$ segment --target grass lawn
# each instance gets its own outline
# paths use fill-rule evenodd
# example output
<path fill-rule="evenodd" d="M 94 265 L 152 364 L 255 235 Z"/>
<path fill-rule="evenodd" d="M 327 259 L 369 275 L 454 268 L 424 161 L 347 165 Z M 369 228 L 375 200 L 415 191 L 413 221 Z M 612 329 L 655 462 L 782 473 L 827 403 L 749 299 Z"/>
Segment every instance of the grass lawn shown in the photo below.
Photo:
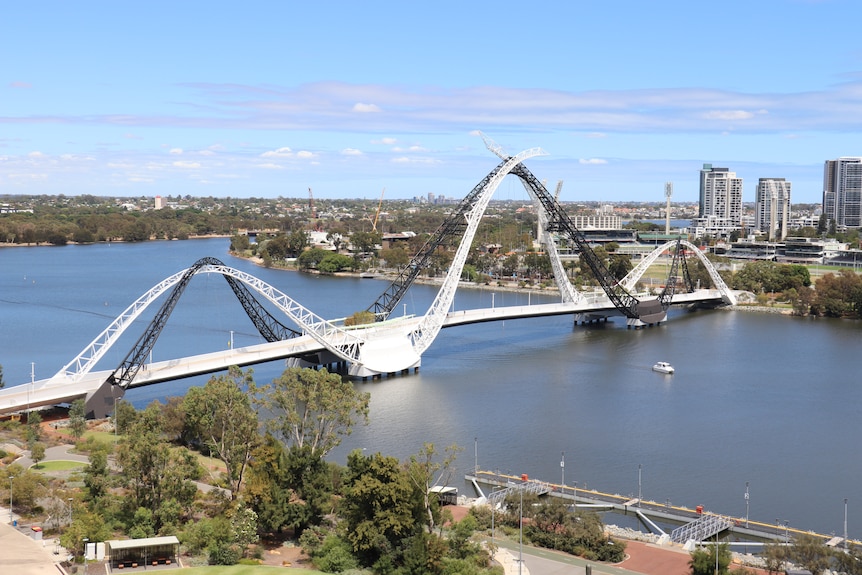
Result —
<path fill-rule="evenodd" d="M 297 568 L 287 568 L 279 566 L 270 566 L 262 565 L 258 566 L 246 565 L 235 565 L 233 566 L 216 566 L 198 567 L 182 570 L 183 575 L 268 575 L 276 572 L 285 573 L 291 575 L 317 575 L 323 573 L 319 571 Z"/>
<path fill-rule="evenodd" d="M 88 464 L 80 462 L 67 460 L 53 460 L 51 461 L 43 462 L 33 465 L 32 469 L 45 472 L 52 471 L 62 471 L 83 468 Z"/>

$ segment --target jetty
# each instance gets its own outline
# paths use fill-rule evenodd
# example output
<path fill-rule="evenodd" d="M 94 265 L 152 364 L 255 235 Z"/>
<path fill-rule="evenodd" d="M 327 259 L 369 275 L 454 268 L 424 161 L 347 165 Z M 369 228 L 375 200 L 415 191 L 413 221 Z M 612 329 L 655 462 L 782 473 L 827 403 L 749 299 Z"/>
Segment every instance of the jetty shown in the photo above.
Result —
<path fill-rule="evenodd" d="M 499 505 L 509 494 L 521 492 L 570 500 L 576 509 L 588 509 L 600 512 L 608 511 L 634 516 L 654 534 L 658 536 L 661 544 L 677 544 L 689 547 L 693 545 L 714 543 L 717 539 L 722 543 L 755 547 L 771 542 L 790 544 L 795 536 L 805 534 L 822 538 L 827 545 L 835 547 L 843 544 L 844 538 L 792 528 L 785 524 L 772 524 L 710 512 L 699 506 L 692 508 L 645 500 L 639 498 L 531 479 L 527 475 L 515 476 L 493 471 L 476 470 L 465 475 L 465 480 L 472 484 L 482 500 L 492 505 Z M 671 530 L 663 529 L 660 524 L 677 526 Z M 859 541 L 850 540 L 851 545 L 860 545 Z"/>

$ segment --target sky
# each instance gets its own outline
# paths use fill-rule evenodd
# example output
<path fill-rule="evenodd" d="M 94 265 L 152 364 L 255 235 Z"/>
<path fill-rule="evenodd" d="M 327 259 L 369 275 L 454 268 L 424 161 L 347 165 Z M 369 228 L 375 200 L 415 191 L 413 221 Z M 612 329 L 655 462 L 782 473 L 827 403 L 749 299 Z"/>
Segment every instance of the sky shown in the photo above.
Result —
<path fill-rule="evenodd" d="M 552 191 L 562 179 L 561 201 L 664 201 L 665 182 L 673 182 L 673 202 L 698 201 L 698 174 L 704 163 L 728 168 L 744 179 L 744 201 L 753 203 L 758 177 L 782 177 L 792 182 L 792 203 L 821 202 L 824 160 L 862 154 L 862 3 L 857 0 L 589 1 L 362 1 L 65 1 L 4 2 L 0 10 L 0 195 L 47 194 L 118 196 L 308 197 L 388 199 L 435 195 L 464 198 L 498 163 L 481 134 L 512 155 L 539 146 L 546 154 L 524 162 Z M 511 176 L 498 188 L 495 199 L 527 199 L 522 186 Z"/>

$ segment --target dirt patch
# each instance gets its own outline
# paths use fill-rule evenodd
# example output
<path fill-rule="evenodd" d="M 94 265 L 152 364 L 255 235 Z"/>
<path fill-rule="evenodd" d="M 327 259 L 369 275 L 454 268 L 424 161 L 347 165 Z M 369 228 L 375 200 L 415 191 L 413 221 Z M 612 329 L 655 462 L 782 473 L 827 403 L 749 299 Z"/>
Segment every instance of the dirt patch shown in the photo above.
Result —
<path fill-rule="evenodd" d="M 304 553 L 300 547 L 295 547 L 281 546 L 274 548 L 265 550 L 263 560 L 263 565 L 294 567 L 307 569 L 312 567 L 309 557 Z"/>

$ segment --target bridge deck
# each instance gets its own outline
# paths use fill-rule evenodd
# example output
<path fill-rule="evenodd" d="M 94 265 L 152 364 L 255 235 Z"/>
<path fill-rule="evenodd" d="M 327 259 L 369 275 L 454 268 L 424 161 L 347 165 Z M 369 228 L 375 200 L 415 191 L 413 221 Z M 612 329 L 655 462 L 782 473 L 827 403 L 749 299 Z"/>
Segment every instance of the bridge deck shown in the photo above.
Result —
<path fill-rule="evenodd" d="M 326 352 L 326 348 L 308 334 L 292 339 L 231 349 L 147 364 L 138 372 L 130 387 L 137 387 L 222 371 L 233 365 L 246 366 L 282 359 L 306 356 Z M 84 398 L 96 391 L 112 372 L 110 370 L 86 373 L 79 381 L 52 378 L 0 389 L 0 415 L 11 414 L 22 410 L 71 402 L 79 398 Z M 620 314 L 606 297 L 600 296 L 577 303 L 562 303 L 486 308 L 448 312 L 443 324 L 445 328 L 484 322 L 564 315 L 585 314 L 615 316 Z M 693 294 L 675 294 L 673 302 L 679 305 L 702 304 L 717 304 L 722 301 L 718 290 L 700 290 Z M 410 316 L 390 321 L 394 325 L 399 324 L 411 328 L 420 323 L 421 317 Z"/>

